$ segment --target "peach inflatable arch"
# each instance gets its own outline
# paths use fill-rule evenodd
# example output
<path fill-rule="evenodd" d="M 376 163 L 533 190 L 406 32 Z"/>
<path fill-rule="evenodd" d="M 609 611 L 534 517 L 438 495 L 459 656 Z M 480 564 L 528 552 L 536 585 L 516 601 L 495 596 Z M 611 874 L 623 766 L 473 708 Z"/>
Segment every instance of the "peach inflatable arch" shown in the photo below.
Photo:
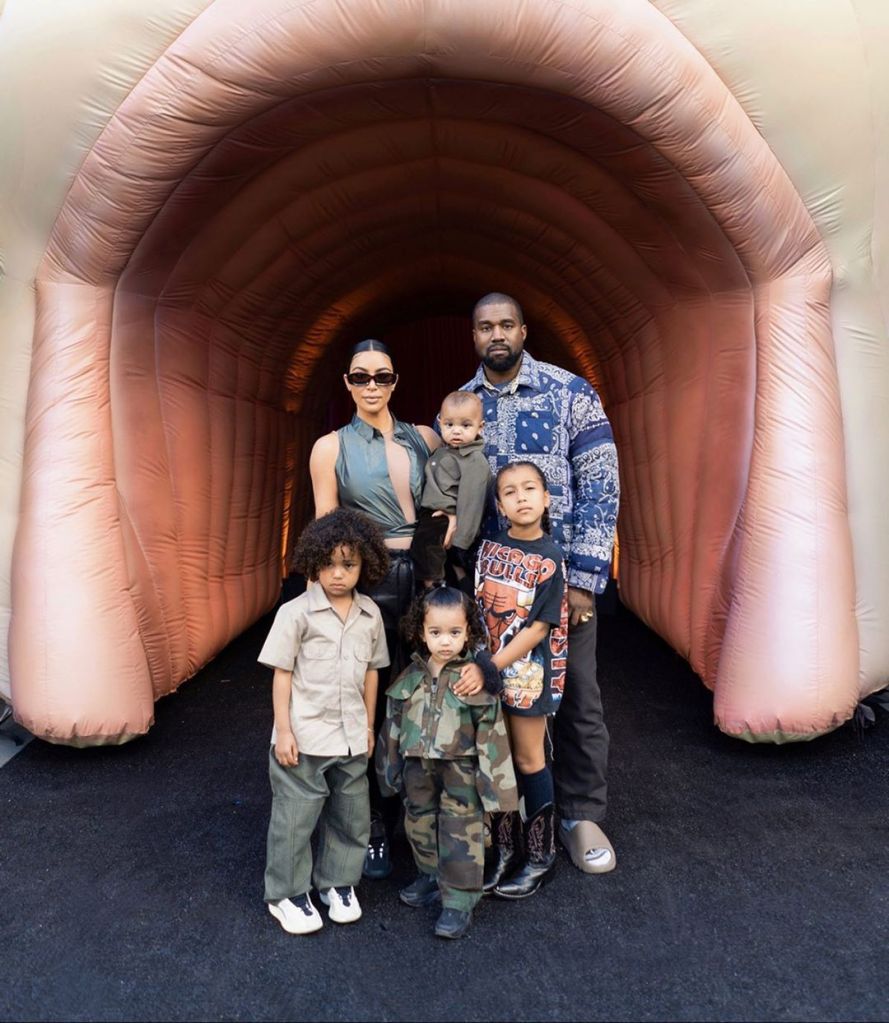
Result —
<path fill-rule="evenodd" d="M 12 0 L 0 24 L 0 62 L 11 85 L 0 128 L 15 157 L 4 171 L 2 222 L 10 230 L 3 290 L 7 491 L 8 691 L 18 720 L 41 737 L 76 744 L 124 741 L 149 729 L 155 704 L 276 603 L 294 529 L 308 512 L 307 447 L 323 431 L 344 343 L 363 322 L 393 322 L 403 304 L 465 313 L 467 297 L 497 288 L 520 296 L 545 353 L 595 380 L 614 425 L 621 461 L 621 598 L 687 659 L 715 694 L 716 723 L 728 734 L 766 742 L 810 738 L 847 721 L 860 698 L 888 681 L 886 543 L 876 526 L 887 483 L 868 469 L 889 439 L 885 415 L 868 415 L 887 378 L 885 307 L 879 307 L 886 205 L 857 207 L 882 160 L 872 127 L 887 120 L 877 60 L 860 71 L 859 49 L 889 50 L 880 5 L 819 1 L 851 77 L 840 102 L 807 82 L 825 58 L 804 45 L 806 28 L 766 4 L 675 2 L 405 0 L 347 5 L 330 0 L 99 2 L 77 7 Z M 825 150 L 792 120 L 805 98 L 838 139 Z M 836 148 L 847 134 L 867 159 L 836 165 Z M 67 40 L 64 52 L 40 48 L 45 37 Z M 789 42 L 777 55 L 766 41 L 777 32 Z M 799 96 L 783 85 L 794 66 Z M 864 231 L 875 245 L 860 258 Z"/>

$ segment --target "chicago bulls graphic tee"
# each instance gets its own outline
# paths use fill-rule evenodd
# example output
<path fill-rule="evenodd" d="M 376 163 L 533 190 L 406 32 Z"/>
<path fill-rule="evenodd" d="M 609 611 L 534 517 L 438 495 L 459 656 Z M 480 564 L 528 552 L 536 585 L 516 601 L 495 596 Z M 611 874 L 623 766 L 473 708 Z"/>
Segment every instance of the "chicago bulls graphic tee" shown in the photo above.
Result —
<path fill-rule="evenodd" d="M 481 541 L 476 565 L 475 592 L 486 625 L 491 653 L 495 654 L 511 641 L 522 629 L 534 622 L 541 621 L 551 625 L 548 635 L 523 658 L 508 666 L 502 674 L 504 682 L 502 698 L 505 709 L 511 713 L 536 716 L 556 713 L 563 692 L 566 674 L 568 619 L 567 590 L 562 551 L 548 535 L 536 540 L 515 539 L 504 530 L 493 539 Z"/>

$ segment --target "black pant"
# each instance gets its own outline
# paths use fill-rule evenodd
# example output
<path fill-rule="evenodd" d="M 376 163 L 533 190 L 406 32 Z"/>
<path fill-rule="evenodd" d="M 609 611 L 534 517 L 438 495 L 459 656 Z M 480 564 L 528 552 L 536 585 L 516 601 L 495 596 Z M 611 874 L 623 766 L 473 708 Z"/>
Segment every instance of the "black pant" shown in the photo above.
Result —
<path fill-rule="evenodd" d="M 439 582 L 444 581 L 463 590 L 473 597 L 473 580 L 475 565 L 476 543 L 468 550 L 451 545 L 447 550 L 443 545 L 448 525 L 448 518 L 444 515 L 436 515 L 428 509 L 420 509 L 416 527 L 410 550 L 416 579 Z M 455 571 L 458 567 L 466 574 L 465 580 L 460 580 Z"/>
<path fill-rule="evenodd" d="M 416 577 L 422 580 L 433 580 L 438 581 L 444 579 L 445 573 L 446 551 L 443 545 L 449 521 L 446 515 L 436 515 L 428 509 L 420 508 L 410 551 L 414 565 Z"/>
<path fill-rule="evenodd" d="M 375 734 L 379 734 L 385 715 L 386 700 L 385 691 L 407 664 L 411 655 L 400 635 L 399 625 L 414 596 L 415 588 L 413 565 L 408 551 L 395 550 L 390 552 L 390 568 L 383 581 L 367 593 L 374 601 L 381 612 L 389 654 L 390 666 L 379 670 L 379 676 L 374 725 Z M 398 815 L 400 804 L 398 797 L 384 797 L 380 792 L 374 767 L 374 757 L 369 758 L 368 771 L 371 807 L 376 813 L 381 814 L 389 825 L 393 824 Z"/>
<path fill-rule="evenodd" d="M 607 799 L 607 770 L 609 734 L 604 722 L 602 702 L 596 675 L 596 651 L 597 617 L 595 613 L 589 621 L 569 627 L 567 677 L 562 701 L 554 720 L 554 742 L 553 769 L 557 808 L 561 817 L 599 822 L 605 818 Z"/>

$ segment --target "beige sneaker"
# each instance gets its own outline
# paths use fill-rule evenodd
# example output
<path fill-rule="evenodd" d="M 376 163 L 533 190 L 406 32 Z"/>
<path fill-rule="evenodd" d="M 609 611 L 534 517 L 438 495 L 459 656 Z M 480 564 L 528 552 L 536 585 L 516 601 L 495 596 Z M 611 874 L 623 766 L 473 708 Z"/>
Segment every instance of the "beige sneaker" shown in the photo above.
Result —
<path fill-rule="evenodd" d="M 268 903 L 269 912 L 278 920 L 285 931 L 291 934 L 307 934 L 319 930 L 324 924 L 318 911 L 311 901 L 309 894 L 305 893 L 292 899 L 284 899 L 277 902 Z"/>
<path fill-rule="evenodd" d="M 332 887 L 320 893 L 320 899 L 323 904 L 329 907 L 329 917 L 333 922 L 344 924 L 357 921 L 363 914 L 353 888 L 349 886 Z"/>

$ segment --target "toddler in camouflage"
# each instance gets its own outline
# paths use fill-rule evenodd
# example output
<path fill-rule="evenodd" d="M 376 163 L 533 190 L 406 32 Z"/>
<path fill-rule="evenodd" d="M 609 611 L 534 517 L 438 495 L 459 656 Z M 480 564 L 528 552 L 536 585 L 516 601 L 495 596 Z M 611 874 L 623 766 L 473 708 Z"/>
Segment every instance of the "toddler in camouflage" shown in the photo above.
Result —
<path fill-rule="evenodd" d="M 390 795 L 403 790 L 406 832 L 419 873 L 418 879 L 399 893 L 401 900 L 412 908 L 441 902 L 443 908 L 435 926 L 435 935 L 445 938 L 461 938 L 470 926 L 473 909 L 482 894 L 484 863 L 483 813 L 502 812 L 517 807 L 517 790 L 500 699 L 486 689 L 460 698 L 452 690 L 471 654 L 485 639 L 478 606 L 462 591 L 440 586 L 425 592 L 412 606 L 402 626 L 414 653 L 412 662 L 388 689 L 386 718 L 377 746 L 377 771 L 381 789 Z"/>

